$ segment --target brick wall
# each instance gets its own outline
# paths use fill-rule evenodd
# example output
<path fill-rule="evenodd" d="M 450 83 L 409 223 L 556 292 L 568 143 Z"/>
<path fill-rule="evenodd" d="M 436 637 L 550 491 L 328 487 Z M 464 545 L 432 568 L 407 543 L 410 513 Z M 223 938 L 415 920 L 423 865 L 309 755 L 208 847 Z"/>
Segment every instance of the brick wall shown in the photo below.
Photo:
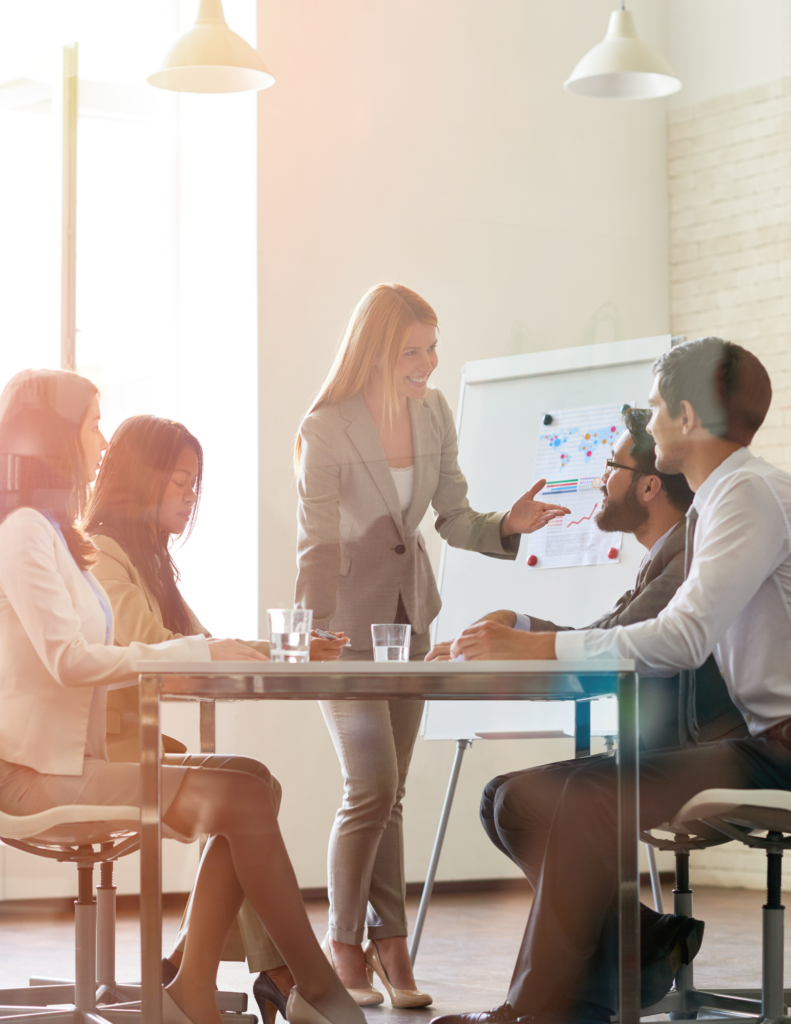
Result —
<path fill-rule="evenodd" d="M 774 395 L 768 418 L 752 445 L 753 451 L 791 472 L 791 77 L 693 105 L 672 109 L 669 114 L 669 165 L 672 333 L 692 338 L 713 334 L 743 344 L 758 356 L 770 372 Z M 694 854 L 690 862 L 693 883 L 729 887 L 762 888 L 765 884 L 765 854 L 737 843 Z"/>
<path fill-rule="evenodd" d="M 756 453 L 791 471 L 791 77 L 771 83 L 669 111 L 669 164 L 672 333 L 692 338 L 714 334 L 739 343 L 753 351 L 765 364 L 773 382 L 774 398 L 767 420 L 752 446 Z"/>

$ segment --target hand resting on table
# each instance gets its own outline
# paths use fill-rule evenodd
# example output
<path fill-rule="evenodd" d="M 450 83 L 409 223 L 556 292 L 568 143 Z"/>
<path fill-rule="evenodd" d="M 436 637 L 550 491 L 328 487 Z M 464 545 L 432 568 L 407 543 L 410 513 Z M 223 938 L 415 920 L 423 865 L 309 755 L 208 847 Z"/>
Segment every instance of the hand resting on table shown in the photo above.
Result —
<path fill-rule="evenodd" d="M 267 657 L 238 640 L 232 639 L 220 639 L 210 638 L 208 642 L 212 661 L 269 661 Z"/>
<path fill-rule="evenodd" d="M 519 631 L 489 620 L 485 620 L 474 624 L 461 632 L 450 646 L 451 659 L 461 655 L 467 660 L 555 660 L 555 633 L 531 633 Z"/>

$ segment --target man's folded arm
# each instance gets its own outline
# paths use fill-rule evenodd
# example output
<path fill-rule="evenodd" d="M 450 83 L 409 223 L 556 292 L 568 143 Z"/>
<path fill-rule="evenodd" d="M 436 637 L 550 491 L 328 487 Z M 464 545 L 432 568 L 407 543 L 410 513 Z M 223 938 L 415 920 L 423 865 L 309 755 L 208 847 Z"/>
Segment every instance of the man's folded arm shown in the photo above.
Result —
<path fill-rule="evenodd" d="M 764 480 L 753 475 L 732 483 L 711 511 L 705 535 L 696 551 L 689 577 L 682 585 L 666 608 L 654 619 L 611 628 L 568 632 L 557 636 L 555 651 L 559 661 L 601 657 L 635 659 L 639 671 L 661 676 L 702 665 L 714 647 L 787 555 L 789 548 L 789 527 L 779 503 Z"/>

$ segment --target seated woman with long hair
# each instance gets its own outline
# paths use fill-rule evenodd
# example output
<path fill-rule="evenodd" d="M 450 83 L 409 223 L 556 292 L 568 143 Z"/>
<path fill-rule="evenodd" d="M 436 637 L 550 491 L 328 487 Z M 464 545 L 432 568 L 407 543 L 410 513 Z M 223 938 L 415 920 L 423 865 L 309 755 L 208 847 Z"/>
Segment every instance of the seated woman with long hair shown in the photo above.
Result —
<path fill-rule="evenodd" d="M 183 424 L 152 416 L 135 416 L 124 421 L 115 431 L 103 459 L 82 525 L 100 551 L 93 572 L 109 595 L 114 617 L 116 643 L 125 646 L 135 642 L 156 643 L 188 635 L 210 635 L 181 595 L 178 585 L 178 573 L 169 549 L 172 541 L 191 532 L 196 520 L 203 475 L 203 447 Z M 251 972 L 260 973 L 252 988 L 263 1017 L 272 1024 L 277 1009 L 285 1016 L 286 1000 L 294 981 L 282 958 L 246 899 L 223 948 L 223 960 L 247 960 Z M 108 692 L 107 747 L 110 761 L 139 761 L 139 692 L 136 685 Z M 163 736 L 163 764 L 241 771 L 259 775 L 272 789 L 276 810 L 280 802 L 281 786 L 258 760 L 240 756 L 188 754 L 182 743 Z M 174 975 L 182 957 L 192 906 L 191 901 L 185 912 L 174 949 L 163 966 L 165 977 Z M 311 660 L 333 660 L 338 658 L 346 639 L 331 641 L 316 637 L 311 644 Z M 267 641 L 252 641 L 247 645 L 268 656 Z"/>
<path fill-rule="evenodd" d="M 32 814 L 61 804 L 141 804 L 139 765 L 108 761 L 105 742 L 107 685 L 136 681 L 138 661 L 150 659 L 203 662 L 210 660 L 260 660 L 264 655 L 237 641 L 186 636 L 154 645 L 136 642 L 124 647 L 113 644 L 113 615 L 106 593 L 89 570 L 97 550 L 76 524 L 106 445 L 100 431 L 98 391 L 92 383 L 76 374 L 53 371 L 25 371 L 12 379 L 0 395 L 0 645 L 0 808 L 13 815 Z M 166 764 L 162 770 L 162 812 L 165 834 L 188 841 L 204 833 L 209 836 L 195 886 L 189 932 L 178 973 L 163 994 L 165 1024 L 221 1024 L 213 987 L 223 943 L 245 896 L 263 922 L 297 982 L 287 1006 L 290 1024 L 364 1024 L 364 1018 L 329 966 L 315 939 L 278 826 L 272 785 L 256 774 Z"/>

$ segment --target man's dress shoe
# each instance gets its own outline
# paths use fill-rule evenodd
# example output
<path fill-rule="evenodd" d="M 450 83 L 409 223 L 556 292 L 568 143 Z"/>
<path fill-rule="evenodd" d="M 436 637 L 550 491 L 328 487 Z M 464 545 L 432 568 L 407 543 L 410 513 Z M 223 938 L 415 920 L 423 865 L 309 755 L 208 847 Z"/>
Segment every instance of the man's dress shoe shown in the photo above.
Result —
<path fill-rule="evenodd" d="M 519 1014 L 506 1002 L 492 1010 L 477 1012 L 469 1012 L 439 1016 L 432 1019 L 431 1024 L 512 1024 L 519 1019 Z"/>
<path fill-rule="evenodd" d="M 704 922 L 681 915 L 668 915 L 660 918 L 641 934 L 641 1004 L 643 1008 L 651 1006 L 664 997 L 671 988 L 676 974 L 680 966 L 690 964 L 697 954 L 701 946 L 705 926 Z"/>

